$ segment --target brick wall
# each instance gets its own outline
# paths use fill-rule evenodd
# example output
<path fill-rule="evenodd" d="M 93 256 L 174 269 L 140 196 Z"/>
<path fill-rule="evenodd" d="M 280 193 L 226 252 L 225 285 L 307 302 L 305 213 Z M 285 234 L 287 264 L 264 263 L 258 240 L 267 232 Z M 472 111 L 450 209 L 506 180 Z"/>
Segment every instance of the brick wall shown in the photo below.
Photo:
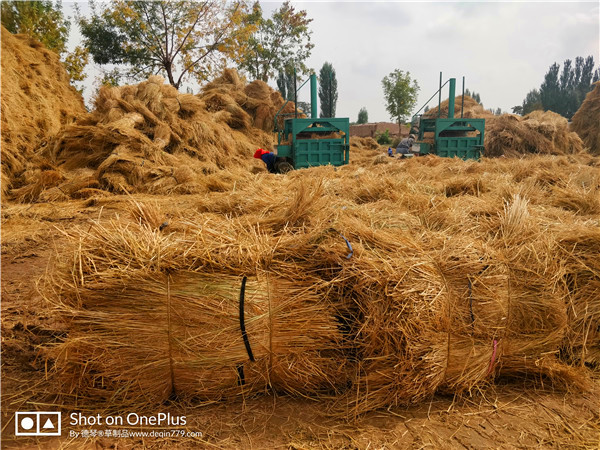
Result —
<path fill-rule="evenodd" d="M 400 128 L 397 123 L 385 122 L 380 122 L 378 123 L 372 123 L 352 125 L 350 127 L 350 136 L 365 137 L 375 137 L 375 134 L 379 132 L 383 133 L 388 128 L 390 135 L 404 134 L 408 135 L 408 128 L 404 126 Z"/>

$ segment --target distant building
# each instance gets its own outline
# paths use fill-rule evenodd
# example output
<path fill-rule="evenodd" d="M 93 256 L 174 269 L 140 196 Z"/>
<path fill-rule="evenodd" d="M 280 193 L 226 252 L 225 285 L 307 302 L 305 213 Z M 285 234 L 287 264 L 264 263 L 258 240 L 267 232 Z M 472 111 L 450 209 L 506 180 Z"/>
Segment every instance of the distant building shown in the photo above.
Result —
<path fill-rule="evenodd" d="M 386 129 L 389 130 L 389 134 L 393 136 L 402 135 L 408 135 L 409 128 L 405 126 L 400 127 L 398 123 L 386 122 L 379 122 L 377 123 L 373 123 L 350 125 L 350 136 L 363 137 L 375 137 L 376 133 L 383 133 Z"/>

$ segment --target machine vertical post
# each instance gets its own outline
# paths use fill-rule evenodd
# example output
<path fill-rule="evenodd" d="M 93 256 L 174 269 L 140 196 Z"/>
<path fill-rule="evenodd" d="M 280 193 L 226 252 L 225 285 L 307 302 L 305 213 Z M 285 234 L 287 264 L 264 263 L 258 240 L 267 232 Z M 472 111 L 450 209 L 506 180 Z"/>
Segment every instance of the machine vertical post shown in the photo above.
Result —
<path fill-rule="evenodd" d="M 316 118 L 318 117 L 317 106 L 317 82 L 316 75 L 317 74 L 313 73 L 310 76 L 310 80 L 311 102 L 311 118 Z"/>
<path fill-rule="evenodd" d="M 298 118 L 297 93 L 297 76 L 296 69 L 294 66 L 294 103 L 295 107 L 294 116 L 296 118 Z"/>
<path fill-rule="evenodd" d="M 461 111 L 461 119 L 465 117 L 463 117 L 464 108 L 464 104 L 465 86 L 465 78 L 463 75 L 462 84 L 462 92 Z"/>
<path fill-rule="evenodd" d="M 455 108 L 455 78 L 450 78 L 449 93 L 448 115 L 448 118 L 454 118 Z"/>
<path fill-rule="evenodd" d="M 442 93 L 441 95 L 442 83 L 442 73 L 440 70 L 440 75 L 439 90 L 438 111 L 438 118 L 442 117 L 441 116 L 441 99 Z"/>

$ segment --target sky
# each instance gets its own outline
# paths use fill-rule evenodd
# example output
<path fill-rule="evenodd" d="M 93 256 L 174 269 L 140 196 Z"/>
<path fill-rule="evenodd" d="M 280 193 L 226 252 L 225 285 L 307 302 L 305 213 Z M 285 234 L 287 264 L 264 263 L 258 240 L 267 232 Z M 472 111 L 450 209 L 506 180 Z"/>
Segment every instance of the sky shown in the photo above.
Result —
<path fill-rule="evenodd" d="M 600 61 L 600 5 L 599 1 L 583 2 L 491 2 L 485 1 L 453 2 L 411 2 L 291 1 L 296 10 L 306 10 L 311 21 L 312 41 L 315 46 L 306 64 L 318 73 L 324 62 L 331 62 L 335 70 L 338 83 L 337 117 L 349 117 L 351 121 L 356 121 L 359 110 L 366 106 L 370 122 L 387 121 L 391 119 L 385 108 L 382 79 L 396 69 L 408 72 L 420 87 L 416 110 L 438 90 L 441 71 L 444 79 L 457 78 L 457 95 L 462 89 L 462 77 L 465 76 L 465 87 L 479 94 L 484 107 L 511 112 L 512 107 L 521 103 L 529 91 L 540 86 L 549 67 L 556 62 L 562 65 L 564 60 L 593 55 L 597 68 Z M 265 16 L 278 8 L 282 2 L 261 2 Z M 81 38 L 74 25 L 69 46 L 75 46 Z M 310 101 L 308 83 L 300 93 L 300 100 Z M 87 83 L 84 95 L 88 98 L 93 90 L 91 79 Z M 65 14 L 71 15 L 73 2 L 64 2 Z M 428 106 L 437 106 L 437 96 Z M 448 97 L 447 86 L 443 92 L 443 99 Z M 80 2 L 84 13 L 88 9 Z M 275 87 L 275 81 L 268 83 Z"/>

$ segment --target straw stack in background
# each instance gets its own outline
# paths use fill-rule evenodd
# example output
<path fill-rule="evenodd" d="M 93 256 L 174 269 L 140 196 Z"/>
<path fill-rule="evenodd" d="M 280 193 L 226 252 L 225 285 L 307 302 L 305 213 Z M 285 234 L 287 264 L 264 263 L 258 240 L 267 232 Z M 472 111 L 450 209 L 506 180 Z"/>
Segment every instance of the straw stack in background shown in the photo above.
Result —
<path fill-rule="evenodd" d="M 585 99 L 578 110 L 572 118 L 571 129 L 578 134 L 591 154 L 596 155 L 600 155 L 600 82 L 596 82 L 594 89 L 587 94 Z"/>
<path fill-rule="evenodd" d="M 22 187 L 13 192 L 16 201 L 54 201 L 98 195 L 99 191 L 121 193 L 186 194 L 229 189 L 229 182 L 224 187 L 213 175 L 227 170 L 220 178 L 235 180 L 248 175 L 252 170 L 263 169 L 262 163 L 251 158 L 257 147 L 272 149 L 274 137 L 269 133 L 273 128 L 275 115 L 284 104 L 280 94 L 261 81 L 245 84 L 233 69 L 226 69 L 223 75 L 207 85 L 201 95 L 181 94 L 159 76 L 153 76 L 137 85 L 101 88 L 95 101 L 94 111 L 58 133 L 43 153 L 30 164 L 21 181 Z M 282 112 L 293 110 L 293 103 L 287 103 Z"/>

